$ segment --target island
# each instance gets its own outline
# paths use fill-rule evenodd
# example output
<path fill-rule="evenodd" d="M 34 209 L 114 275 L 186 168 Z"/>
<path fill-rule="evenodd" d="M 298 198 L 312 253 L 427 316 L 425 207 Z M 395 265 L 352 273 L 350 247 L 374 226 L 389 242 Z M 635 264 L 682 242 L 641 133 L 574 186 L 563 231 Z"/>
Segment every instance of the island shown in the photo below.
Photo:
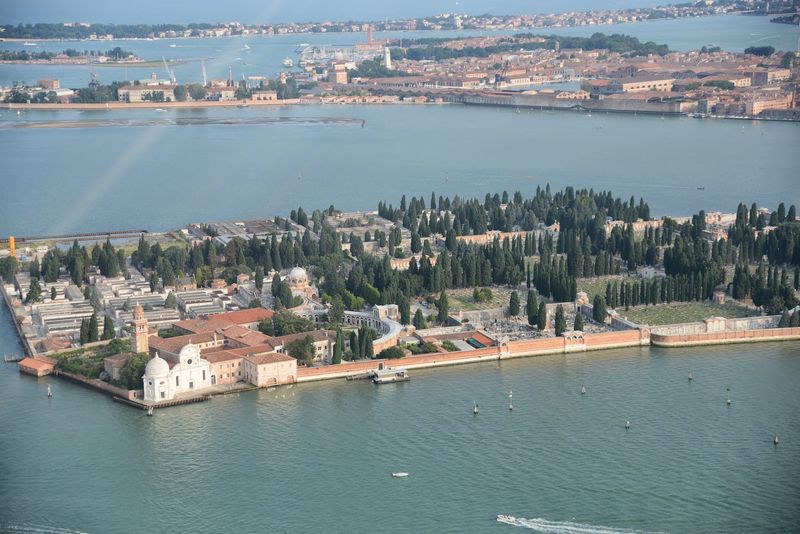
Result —
<path fill-rule="evenodd" d="M 547 185 L 526 198 L 521 192 L 488 194 L 482 199 L 438 196 L 401 197 L 398 203 L 380 202 L 374 211 L 343 212 L 332 206 L 307 213 L 301 206 L 284 215 L 250 221 L 197 223 L 170 232 L 129 231 L 43 237 L 8 237 L 0 244 L 0 288 L 26 352 L 12 357 L 24 372 L 37 376 L 51 374 L 84 384 L 129 405 L 148 410 L 207 400 L 213 395 L 327 379 L 362 379 L 391 374 L 408 379 L 407 370 L 539 355 L 649 345 L 665 347 L 800 339 L 800 226 L 795 205 L 766 208 L 740 203 L 735 212 L 652 218 L 647 201 L 615 197 L 611 192 L 569 187 L 555 192 Z"/>

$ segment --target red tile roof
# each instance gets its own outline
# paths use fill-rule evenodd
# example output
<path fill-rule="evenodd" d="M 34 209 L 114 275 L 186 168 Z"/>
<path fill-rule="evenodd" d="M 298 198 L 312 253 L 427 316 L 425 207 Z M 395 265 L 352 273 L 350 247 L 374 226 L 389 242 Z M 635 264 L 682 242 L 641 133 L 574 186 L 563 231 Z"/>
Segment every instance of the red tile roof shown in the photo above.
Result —
<path fill-rule="evenodd" d="M 216 315 L 214 318 L 221 319 L 240 325 L 254 323 L 270 318 L 274 317 L 274 311 L 263 308 L 250 308 Z"/>
<path fill-rule="evenodd" d="M 295 361 L 295 359 L 287 355 L 275 352 L 268 353 L 248 356 L 245 356 L 245 359 L 256 365 L 269 364 L 282 362 Z"/>
<path fill-rule="evenodd" d="M 48 370 L 52 370 L 55 366 L 52 364 L 38 359 L 30 358 L 25 358 L 19 361 L 19 366 L 37 370 L 41 371 Z"/>

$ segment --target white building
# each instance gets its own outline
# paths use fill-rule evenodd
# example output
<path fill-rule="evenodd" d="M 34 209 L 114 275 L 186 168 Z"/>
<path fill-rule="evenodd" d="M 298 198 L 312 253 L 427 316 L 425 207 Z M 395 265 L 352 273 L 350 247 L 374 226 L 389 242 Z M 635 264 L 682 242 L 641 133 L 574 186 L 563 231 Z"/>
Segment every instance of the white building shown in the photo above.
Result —
<path fill-rule="evenodd" d="M 162 358 L 157 354 L 147 363 L 143 377 L 144 389 L 144 401 L 149 402 L 159 402 L 172 399 L 178 394 L 197 390 L 201 390 L 210 386 L 210 363 L 201 357 L 200 350 L 196 345 L 189 343 L 180 350 L 177 362 L 170 362 Z"/>

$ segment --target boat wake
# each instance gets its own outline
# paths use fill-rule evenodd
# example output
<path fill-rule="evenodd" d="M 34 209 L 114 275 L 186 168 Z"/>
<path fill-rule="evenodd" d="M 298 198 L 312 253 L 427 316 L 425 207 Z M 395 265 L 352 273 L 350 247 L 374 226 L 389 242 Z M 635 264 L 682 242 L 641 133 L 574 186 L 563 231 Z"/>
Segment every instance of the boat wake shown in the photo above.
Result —
<path fill-rule="evenodd" d="M 633 529 L 623 529 L 564 521 L 553 521 L 540 518 L 518 518 L 513 516 L 499 515 L 496 521 L 510 525 L 529 529 L 544 534 L 659 534 Z"/>
<path fill-rule="evenodd" d="M 7 523 L 9 524 L 0 523 L 0 532 L 28 533 L 43 534 L 88 534 L 81 531 L 54 526 L 28 523 Z"/>

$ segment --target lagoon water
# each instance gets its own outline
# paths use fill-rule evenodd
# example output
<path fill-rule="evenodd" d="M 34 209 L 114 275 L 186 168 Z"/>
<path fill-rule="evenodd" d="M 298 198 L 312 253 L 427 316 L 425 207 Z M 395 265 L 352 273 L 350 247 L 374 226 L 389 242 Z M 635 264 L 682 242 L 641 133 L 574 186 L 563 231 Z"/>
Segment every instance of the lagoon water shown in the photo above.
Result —
<path fill-rule="evenodd" d="M 153 418 L 68 382 L 20 375 L 14 364 L 0 366 L 0 503 L 0 531 L 61 533 L 192 532 L 511 532 L 515 528 L 495 522 L 496 514 L 514 514 L 535 532 L 560 534 L 796 532 L 800 507 L 800 344 L 796 342 L 669 350 L 626 349 L 412 372 L 411 382 L 377 387 L 365 382 L 333 381 L 215 398 L 210 402 L 156 412 Z M 19 350 L 4 307 L 0 309 L 0 352 Z M 507 393 L 513 388 L 514 413 L 507 412 Z M 733 406 L 725 407 L 725 387 L 731 387 Z M 481 404 L 480 416 L 470 414 L 473 399 Z M 392 471 L 410 472 L 408 479 L 391 478 Z M 782 440 L 777 448 L 770 441 L 776 432 Z M 53 385 L 54 398 L 46 398 L 47 384 Z M 578 393 L 583 383 L 589 391 L 585 398 Z M 629 432 L 622 427 L 626 418 L 633 422 Z M 690 369 L 695 381 L 685 380 Z"/>
<path fill-rule="evenodd" d="M 296 49 L 303 44 L 344 46 L 366 41 L 364 33 L 331 33 L 327 34 L 296 34 L 269 36 L 245 36 L 210 39 L 117 40 L 112 42 L 90 41 L 51 42 L 41 41 L 35 47 L 25 46 L 20 42 L 0 42 L 0 50 L 59 51 L 69 48 L 84 50 L 104 50 L 119 46 L 147 60 L 181 60 L 185 63 L 174 66 L 175 75 L 181 83 L 202 81 L 200 58 L 204 59 L 209 78 L 227 78 L 229 66 L 235 79 L 255 75 L 272 77 L 283 68 L 282 62 L 285 57 L 297 58 Z M 796 26 L 770 23 L 770 17 L 733 14 L 724 16 L 657 20 L 631 24 L 594 25 L 563 28 L 537 28 L 525 31 L 548 35 L 588 36 L 596 32 L 629 34 L 645 41 L 668 44 L 671 49 L 685 51 L 712 44 L 739 53 L 749 46 L 772 46 L 779 50 L 794 50 L 800 47 L 800 31 Z M 16 79 L 32 83 L 41 78 L 58 78 L 63 87 L 86 87 L 93 67 L 86 65 L 0 65 L 0 85 L 11 85 Z M 166 74 L 162 65 L 143 68 L 127 68 L 99 66 L 94 69 L 102 84 L 117 80 L 148 78 L 152 72 L 163 78 Z M 376 39 L 444 37 L 458 37 L 512 33 L 517 31 L 490 32 L 477 30 L 424 32 L 388 32 L 375 34 Z"/>
<path fill-rule="evenodd" d="M 24 112 L 0 111 L 0 153 L 3 157 L 3 201 L 0 205 L 0 235 L 45 235 L 118 229 L 170 230 L 193 222 L 264 217 L 287 213 L 301 204 L 307 211 L 332 205 L 344 209 L 375 209 L 381 199 L 397 204 L 402 194 L 482 196 L 504 190 L 531 193 L 548 182 L 558 188 L 570 185 L 612 191 L 624 198 L 644 196 L 655 215 L 689 215 L 701 209 L 733 211 L 741 200 L 771 207 L 782 201 L 800 205 L 800 190 L 795 154 L 800 138 L 798 124 L 624 115 L 534 111 L 515 114 L 514 110 L 453 105 L 391 105 L 387 106 L 305 106 L 233 109 Z M 64 121 L 79 128 L 16 128 L 20 123 L 38 126 Z M 136 127 L 125 121 L 154 121 L 161 126 Z M 218 119 L 251 121 L 256 124 L 217 124 Z"/>
<path fill-rule="evenodd" d="M 68 382 L 20 375 L 13 364 L 0 365 L 0 532 L 194 532 L 504 532 L 515 528 L 495 522 L 496 514 L 514 514 L 535 532 L 582 534 L 630 532 L 790 532 L 800 525 L 800 344 L 794 342 L 670 350 L 626 349 L 414 372 L 412 382 L 385 386 L 338 381 L 253 392 L 159 412 L 152 418 Z M 531 192 L 539 185 L 592 187 L 648 199 L 654 214 L 686 215 L 701 209 L 733 210 L 739 201 L 800 203 L 796 155 L 800 134 L 797 124 L 541 112 L 433 105 L 429 106 L 300 106 L 269 109 L 0 113 L 0 235 L 29 235 L 131 228 L 166 230 L 194 221 L 284 215 L 293 207 L 370 209 L 383 199 L 396 203 L 402 193 L 481 196 L 502 190 Z M 21 351 L 6 308 L 0 305 L 0 354 Z M 19 75 L 0 66 L 0 83 Z M 514 389 L 514 412 L 506 410 L 508 389 Z M 732 387 L 733 407 L 725 408 L 725 387 Z M 408 471 L 409 479 L 391 479 L 391 471 Z M 482 406 L 478 418 L 469 413 L 474 399 Z M 275 51 L 275 70 L 286 51 Z M 775 432 L 782 440 L 777 448 L 770 443 Z M 652 22 L 623 29 L 658 27 Z M 56 397 L 45 397 L 51 383 Z"/>

